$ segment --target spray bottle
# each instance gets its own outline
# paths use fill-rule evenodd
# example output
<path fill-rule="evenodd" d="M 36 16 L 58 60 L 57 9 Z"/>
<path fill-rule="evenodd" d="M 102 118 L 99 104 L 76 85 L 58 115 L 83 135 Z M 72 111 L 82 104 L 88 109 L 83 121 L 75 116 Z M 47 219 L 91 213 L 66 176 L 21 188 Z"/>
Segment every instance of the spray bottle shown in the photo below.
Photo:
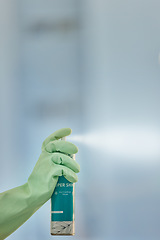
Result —
<path fill-rule="evenodd" d="M 74 196 L 75 190 L 75 184 L 70 182 L 63 176 L 60 176 L 53 194 L 51 198 L 51 235 L 74 235 L 75 233 L 74 210 L 74 204 L 75 194 Z M 75 159 L 75 155 L 70 156 L 74 159 Z M 66 140 L 65 136 L 62 140 Z"/>

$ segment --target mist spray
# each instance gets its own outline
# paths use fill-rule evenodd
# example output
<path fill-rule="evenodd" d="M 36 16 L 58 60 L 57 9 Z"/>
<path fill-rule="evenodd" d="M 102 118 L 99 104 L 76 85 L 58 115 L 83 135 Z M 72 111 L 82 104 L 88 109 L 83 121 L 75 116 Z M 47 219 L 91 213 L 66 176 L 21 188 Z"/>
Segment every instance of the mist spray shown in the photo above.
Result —
<path fill-rule="evenodd" d="M 75 223 L 74 214 L 75 188 L 75 184 L 70 182 L 63 176 L 60 176 L 55 189 L 53 195 L 52 193 L 51 202 L 51 235 L 74 235 L 75 233 Z M 75 155 L 70 156 L 74 159 L 75 159 Z M 62 140 L 66 140 L 65 136 Z"/>

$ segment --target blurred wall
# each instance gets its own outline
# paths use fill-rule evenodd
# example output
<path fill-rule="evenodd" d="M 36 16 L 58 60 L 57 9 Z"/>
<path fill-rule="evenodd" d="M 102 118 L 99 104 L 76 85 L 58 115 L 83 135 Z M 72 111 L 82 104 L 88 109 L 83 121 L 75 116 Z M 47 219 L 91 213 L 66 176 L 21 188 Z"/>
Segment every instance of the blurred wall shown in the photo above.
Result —
<path fill-rule="evenodd" d="M 113 0 L 103 1 L 85 1 L 77 2 L 72 0 L 38 1 L 18 1 L 0 0 L 0 46 L 1 50 L 0 59 L 0 76 L 1 86 L 0 90 L 1 122 L 0 126 L 1 132 L 0 190 L 3 191 L 22 184 L 26 181 L 34 166 L 40 154 L 42 141 L 52 132 L 62 127 L 71 127 L 74 134 L 98 133 L 101 137 L 96 141 L 97 135 L 93 134 L 90 146 L 75 142 L 80 149 L 77 159 L 81 166 L 81 171 L 76 188 L 76 234 L 73 239 L 107 239 L 111 240 L 122 239 L 159 239 L 160 234 L 158 221 L 160 216 L 159 205 L 160 196 L 159 185 L 159 156 L 150 155 L 146 160 L 147 145 L 140 141 L 140 151 L 135 146 L 136 158 L 127 147 L 125 157 L 120 148 L 116 148 L 116 141 L 123 142 L 125 131 L 128 135 L 121 147 L 128 146 L 127 142 L 133 142 L 133 132 L 135 141 L 142 137 L 141 128 L 147 139 L 151 138 L 149 129 L 158 134 L 160 129 L 159 92 L 160 88 L 159 77 L 159 61 L 158 63 L 160 35 L 158 30 L 160 21 L 159 12 L 160 3 L 156 0 L 142 1 Z M 51 239 L 50 232 L 50 205 L 49 201 L 12 235 L 7 239 Z M 112 136 L 113 151 L 109 151 L 107 143 L 107 136 L 110 131 Z M 149 141 L 153 145 L 158 145 L 157 141 Z"/>
<path fill-rule="evenodd" d="M 86 151 L 88 169 L 92 169 L 89 179 L 87 179 L 88 192 L 86 197 L 87 201 L 87 214 L 90 218 L 87 222 L 89 229 L 89 233 L 93 238 L 100 239 L 159 239 L 160 234 L 158 221 L 160 214 L 159 207 L 160 193 L 159 174 L 160 168 L 159 163 L 159 152 L 157 159 L 154 155 L 149 156 L 145 156 L 149 148 L 156 144 L 160 145 L 159 138 L 155 142 L 150 133 L 150 128 L 154 135 L 159 134 L 160 126 L 160 111 L 159 106 L 160 80 L 160 71 L 158 58 L 159 52 L 160 32 L 158 31 L 160 22 L 159 9 L 160 3 L 157 1 L 124 1 L 111 0 L 105 1 L 101 1 L 88 1 L 84 3 L 83 10 L 83 19 L 84 33 L 83 37 L 84 49 L 85 94 L 86 98 L 85 110 L 86 122 L 86 128 L 88 132 L 97 132 L 103 137 L 97 139 L 102 142 L 96 142 L 96 133 L 94 148 L 92 147 Z M 111 153 L 107 147 L 108 133 L 113 132 L 111 139 L 113 148 Z M 127 156 L 124 156 L 120 146 L 125 147 L 126 144 L 126 148 Z M 138 141 L 141 145 L 136 147 L 134 153 L 134 145 Z M 130 149 L 127 149 L 129 143 L 133 144 Z M 147 137 L 140 142 L 142 135 Z M 148 139 L 151 144 L 145 145 Z M 137 158 L 133 155 L 137 150 Z M 128 133 L 126 137 L 125 132 Z"/>

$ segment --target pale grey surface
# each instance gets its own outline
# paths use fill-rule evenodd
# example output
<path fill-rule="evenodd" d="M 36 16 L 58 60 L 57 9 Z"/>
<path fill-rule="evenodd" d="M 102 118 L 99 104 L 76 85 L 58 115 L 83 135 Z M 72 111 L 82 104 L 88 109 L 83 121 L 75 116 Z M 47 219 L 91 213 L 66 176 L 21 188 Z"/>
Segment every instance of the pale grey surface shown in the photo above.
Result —
<path fill-rule="evenodd" d="M 1 113 L 0 126 L 1 138 L 0 190 L 3 191 L 22 184 L 26 181 L 34 166 L 40 154 L 41 142 L 52 132 L 61 127 L 71 127 L 76 135 L 96 131 L 104 137 L 105 130 L 116 129 L 126 130 L 126 126 L 133 132 L 135 128 L 152 129 L 160 130 L 160 112 L 159 108 L 160 78 L 159 54 L 160 50 L 159 12 L 160 4 L 157 0 L 142 1 L 112 0 L 82 1 L 78 3 L 74 1 L 35 1 L 20 1 L 0 0 L 0 45 L 1 49 L 0 60 L 0 99 Z M 142 153 L 139 158 L 134 159 L 126 148 L 128 155 L 124 157 L 121 151 L 116 155 L 99 147 L 101 144 L 85 146 L 79 142 L 78 146 L 80 150 L 77 159 L 81 166 L 79 181 L 76 185 L 76 235 L 71 239 L 134 240 L 152 239 L 156 240 L 160 238 L 159 222 L 160 214 L 160 163 L 159 158 L 150 157 L 146 160 Z M 50 235 L 50 203 L 48 202 L 30 218 L 27 222 L 8 238 L 16 240 L 22 239 L 53 239 Z M 137 134 L 137 140 L 141 134 Z M 114 135 L 121 139 L 120 135 Z M 115 148 L 115 152 L 119 150 Z"/>

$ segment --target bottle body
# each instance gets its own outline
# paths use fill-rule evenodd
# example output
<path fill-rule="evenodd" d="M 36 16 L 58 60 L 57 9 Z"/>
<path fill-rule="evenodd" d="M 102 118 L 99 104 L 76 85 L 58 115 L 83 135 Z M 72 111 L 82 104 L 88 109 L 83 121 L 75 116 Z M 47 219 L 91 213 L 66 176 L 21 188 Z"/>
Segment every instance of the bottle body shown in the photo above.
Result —
<path fill-rule="evenodd" d="M 63 176 L 61 176 L 58 181 L 54 192 L 51 198 L 51 235 L 74 235 L 75 231 L 74 220 L 74 196 L 75 184 L 70 182 Z"/>

